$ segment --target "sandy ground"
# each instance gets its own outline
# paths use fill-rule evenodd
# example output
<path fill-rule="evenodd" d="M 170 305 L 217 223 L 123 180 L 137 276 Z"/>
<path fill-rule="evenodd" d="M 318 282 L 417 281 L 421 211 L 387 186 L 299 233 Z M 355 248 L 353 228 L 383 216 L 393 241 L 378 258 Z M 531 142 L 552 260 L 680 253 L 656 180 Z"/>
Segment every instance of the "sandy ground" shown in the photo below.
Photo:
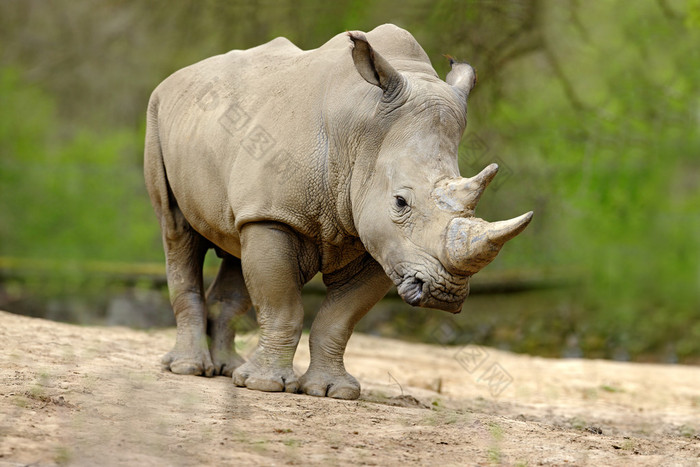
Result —
<path fill-rule="evenodd" d="M 346 356 L 347 369 L 359 379 L 364 389 L 359 401 L 340 401 L 301 395 L 264 393 L 234 387 L 229 379 L 177 376 L 161 370 L 158 359 L 174 344 L 174 329 L 146 332 L 114 327 L 83 327 L 0 313 L 0 466 L 13 465 L 382 465 L 700 465 L 700 367 L 575 360 L 554 360 L 513 354 L 482 347 L 446 347 L 408 343 L 356 334 L 352 337 Z M 300 375 L 308 363 L 308 343 L 304 336 L 294 363 Z M 244 351 L 253 347 L 255 335 L 247 335 Z"/>

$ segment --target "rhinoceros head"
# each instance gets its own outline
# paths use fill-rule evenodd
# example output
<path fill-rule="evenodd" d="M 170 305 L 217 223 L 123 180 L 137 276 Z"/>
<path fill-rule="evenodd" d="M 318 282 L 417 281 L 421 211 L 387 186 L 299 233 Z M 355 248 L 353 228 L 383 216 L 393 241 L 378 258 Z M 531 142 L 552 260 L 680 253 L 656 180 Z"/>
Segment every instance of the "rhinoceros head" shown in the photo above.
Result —
<path fill-rule="evenodd" d="M 411 305 L 459 312 L 469 291 L 469 279 L 494 259 L 505 242 L 523 231 L 531 220 L 532 212 L 506 221 L 488 222 L 474 216 L 476 206 L 485 188 L 497 173 L 498 166 L 493 163 L 472 178 L 461 178 L 458 166 L 458 146 L 466 124 L 466 100 L 477 78 L 471 66 L 451 60 L 452 69 L 444 81 L 422 69 L 416 73 L 403 64 L 400 72 L 371 47 L 364 34 L 348 33 L 354 44 L 352 54 L 356 69 L 367 82 L 381 88 L 374 111 L 375 124 L 389 127 L 364 148 L 365 170 L 352 179 L 351 193 L 355 226 L 364 246 L 381 265 L 395 284 L 402 299 Z"/>

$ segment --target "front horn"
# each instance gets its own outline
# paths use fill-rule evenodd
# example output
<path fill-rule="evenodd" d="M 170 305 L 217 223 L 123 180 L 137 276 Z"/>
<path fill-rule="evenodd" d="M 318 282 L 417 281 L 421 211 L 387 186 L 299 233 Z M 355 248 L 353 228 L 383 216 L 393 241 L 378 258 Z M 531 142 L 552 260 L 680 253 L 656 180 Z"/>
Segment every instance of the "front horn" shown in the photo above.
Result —
<path fill-rule="evenodd" d="M 447 229 L 446 236 L 446 266 L 457 274 L 470 276 L 481 270 L 495 258 L 505 242 L 515 237 L 525 229 L 532 219 L 533 212 L 531 211 L 518 217 L 508 220 L 491 223 L 478 218 L 456 218 L 452 220 Z"/>

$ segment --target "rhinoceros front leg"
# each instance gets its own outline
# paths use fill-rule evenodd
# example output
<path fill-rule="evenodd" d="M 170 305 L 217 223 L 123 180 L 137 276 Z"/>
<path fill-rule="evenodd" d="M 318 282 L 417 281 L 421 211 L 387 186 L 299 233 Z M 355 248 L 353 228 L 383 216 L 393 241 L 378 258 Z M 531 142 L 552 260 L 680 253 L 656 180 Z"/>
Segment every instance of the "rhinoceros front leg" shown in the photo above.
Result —
<path fill-rule="evenodd" d="M 207 321 L 207 332 L 210 338 L 210 351 L 215 373 L 231 377 L 235 368 L 241 365 L 246 361 L 235 351 L 235 333 L 238 319 L 249 310 L 252 304 L 243 277 L 240 259 L 228 254 L 223 254 L 222 262 L 216 278 L 207 292 L 206 299 L 208 308 Z"/>
<path fill-rule="evenodd" d="M 390 280 L 376 261 L 367 254 L 335 273 L 324 275 L 324 281 L 327 286 L 327 295 L 312 325 L 309 339 L 311 360 L 308 370 L 300 379 L 301 388 L 304 393 L 316 396 L 326 396 L 342 399 L 357 399 L 360 394 L 360 383 L 345 370 L 343 357 L 347 343 L 357 322 L 385 295 L 391 286 Z"/>
<path fill-rule="evenodd" d="M 233 374 L 233 380 L 236 385 L 264 391 L 277 392 L 281 391 L 298 392 L 298 380 L 293 371 L 292 363 L 295 351 L 301 334 L 303 322 L 303 310 L 301 298 L 302 276 L 299 266 L 308 263 L 304 242 L 290 230 L 280 224 L 268 223 L 255 223 L 244 226 L 241 232 L 242 268 L 246 284 L 256 310 L 260 329 L 258 346 L 248 361 L 236 369 Z"/>

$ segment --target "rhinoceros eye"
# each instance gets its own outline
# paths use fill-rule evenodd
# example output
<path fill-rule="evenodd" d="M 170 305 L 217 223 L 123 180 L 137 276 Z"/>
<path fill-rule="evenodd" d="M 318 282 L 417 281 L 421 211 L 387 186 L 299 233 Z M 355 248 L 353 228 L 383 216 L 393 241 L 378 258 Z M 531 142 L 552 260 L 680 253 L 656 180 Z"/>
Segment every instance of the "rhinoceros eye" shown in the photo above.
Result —
<path fill-rule="evenodd" d="M 405 199 L 401 196 L 395 196 L 395 200 L 397 208 L 402 209 L 409 205 L 408 204 Z"/>

